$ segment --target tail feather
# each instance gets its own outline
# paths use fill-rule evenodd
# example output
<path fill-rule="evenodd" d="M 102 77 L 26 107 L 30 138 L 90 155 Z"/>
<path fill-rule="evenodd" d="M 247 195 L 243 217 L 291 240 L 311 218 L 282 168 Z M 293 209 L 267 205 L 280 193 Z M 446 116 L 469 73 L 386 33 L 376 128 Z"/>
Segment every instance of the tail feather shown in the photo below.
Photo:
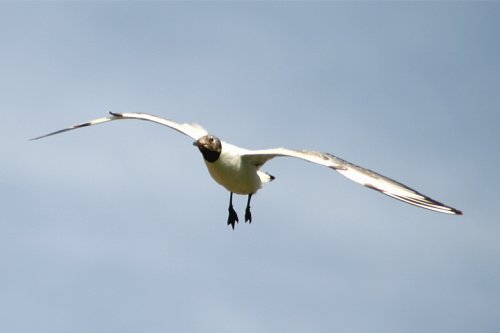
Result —
<path fill-rule="evenodd" d="M 265 184 L 274 180 L 275 178 L 274 176 L 264 172 L 260 171 L 258 171 L 258 174 L 261 180 L 262 184 Z"/>

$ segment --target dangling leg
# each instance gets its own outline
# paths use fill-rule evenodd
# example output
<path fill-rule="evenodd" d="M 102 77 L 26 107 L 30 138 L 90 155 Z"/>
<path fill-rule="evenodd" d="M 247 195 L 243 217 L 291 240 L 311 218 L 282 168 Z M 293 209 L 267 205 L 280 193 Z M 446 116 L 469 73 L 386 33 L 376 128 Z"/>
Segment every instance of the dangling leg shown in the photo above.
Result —
<path fill-rule="evenodd" d="M 235 223 L 238 223 L 239 222 L 237 214 L 234 209 L 232 203 L 232 198 L 233 194 L 231 191 L 230 195 L 230 199 L 229 208 L 228 207 L 229 214 L 228 218 L 227 225 L 231 225 L 234 231 Z"/>
<path fill-rule="evenodd" d="M 246 208 L 245 213 L 245 222 L 251 223 L 252 222 L 252 218 L 250 208 L 250 204 L 251 198 L 253 194 L 249 194 Z"/>

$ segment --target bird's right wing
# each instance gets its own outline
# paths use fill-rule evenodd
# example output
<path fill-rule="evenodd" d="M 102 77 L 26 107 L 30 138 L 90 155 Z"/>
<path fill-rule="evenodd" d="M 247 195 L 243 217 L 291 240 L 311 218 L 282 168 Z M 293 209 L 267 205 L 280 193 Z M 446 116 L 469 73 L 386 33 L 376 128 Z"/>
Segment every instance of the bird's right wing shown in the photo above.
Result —
<path fill-rule="evenodd" d="M 57 134 L 76 129 L 88 126 L 90 126 L 116 120 L 129 119 L 136 119 L 154 122 L 169 127 L 190 137 L 196 140 L 203 136 L 208 134 L 208 132 L 198 124 L 190 123 L 178 123 L 168 119 L 162 118 L 146 113 L 118 113 L 110 112 L 110 116 L 101 118 L 78 124 L 31 139 L 32 140 L 36 140 Z"/>

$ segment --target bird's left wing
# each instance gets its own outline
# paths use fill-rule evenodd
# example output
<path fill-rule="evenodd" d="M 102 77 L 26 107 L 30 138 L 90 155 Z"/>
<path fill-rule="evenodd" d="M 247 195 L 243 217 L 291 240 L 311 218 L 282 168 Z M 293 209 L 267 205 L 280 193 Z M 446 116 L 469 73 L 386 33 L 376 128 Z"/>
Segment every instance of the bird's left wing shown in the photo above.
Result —
<path fill-rule="evenodd" d="M 31 139 L 32 140 L 36 140 L 57 134 L 76 129 L 88 126 L 90 126 L 116 120 L 129 119 L 136 119 L 154 122 L 169 127 L 190 137 L 196 140 L 209 133 L 198 124 L 188 123 L 178 123 L 171 120 L 145 113 L 118 113 L 110 112 L 110 116 L 96 119 L 87 122 L 74 125 L 64 129 L 53 132 Z"/>
<path fill-rule="evenodd" d="M 243 159 L 259 167 L 269 160 L 275 157 L 292 157 L 297 158 L 328 167 L 340 173 L 355 182 L 407 203 L 434 211 L 450 214 L 462 215 L 462 212 L 454 208 L 445 205 L 418 192 L 401 183 L 370 170 L 348 162 L 331 154 L 314 151 L 304 150 L 292 150 L 284 148 L 277 148 L 275 149 L 260 150 L 250 151 L 242 155 Z"/>

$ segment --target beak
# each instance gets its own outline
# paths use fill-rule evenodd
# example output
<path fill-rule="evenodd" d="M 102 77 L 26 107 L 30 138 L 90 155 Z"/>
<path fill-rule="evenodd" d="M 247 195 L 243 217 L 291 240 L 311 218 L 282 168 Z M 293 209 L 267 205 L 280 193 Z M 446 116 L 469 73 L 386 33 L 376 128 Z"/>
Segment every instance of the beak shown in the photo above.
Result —
<path fill-rule="evenodd" d="M 199 147 L 200 144 L 199 141 L 195 141 L 194 140 L 193 145 Z"/>

